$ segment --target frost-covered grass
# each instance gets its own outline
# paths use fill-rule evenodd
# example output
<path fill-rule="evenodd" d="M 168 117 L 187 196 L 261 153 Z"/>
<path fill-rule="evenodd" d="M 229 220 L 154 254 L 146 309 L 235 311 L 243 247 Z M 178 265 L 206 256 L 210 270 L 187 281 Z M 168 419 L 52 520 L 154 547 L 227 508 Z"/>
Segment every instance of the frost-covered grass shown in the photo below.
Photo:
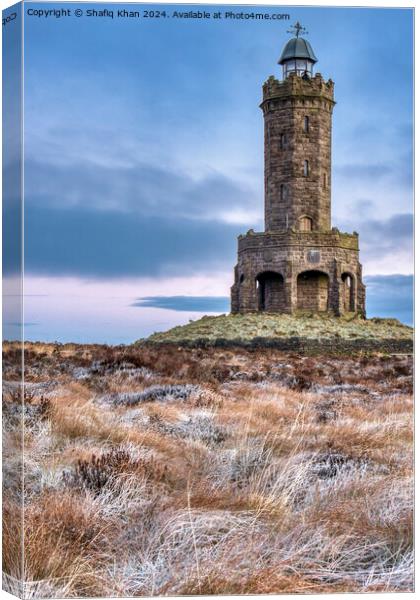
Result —
<path fill-rule="evenodd" d="M 153 334 L 146 340 L 150 343 L 158 343 L 191 342 L 195 340 L 203 340 L 212 341 L 219 340 L 247 342 L 256 339 L 290 338 L 295 337 L 311 340 L 318 339 L 338 339 L 349 340 L 362 339 L 366 340 L 377 339 L 412 339 L 412 328 L 404 325 L 395 319 L 381 319 L 377 318 L 365 320 L 358 317 L 351 316 L 339 318 L 324 314 L 304 314 L 297 317 L 284 314 L 280 315 L 263 313 L 256 314 L 234 314 L 215 316 L 205 316 L 196 321 L 191 321 L 186 325 L 174 327 L 168 331 Z"/>
<path fill-rule="evenodd" d="M 165 402 L 175 400 L 187 400 L 191 394 L 197 391 L 199 387 L 189 384 L 182 385 L 153 385 L 139 392 L 124 392 L 120 393 L 116 392 L 101 397 L 99 401 L 112 404 L 116 406 L 120 405 L 131 406 L 142 403 L 149 402 Z"/>
<path fill-rule="evenodd" d="M 24 424 L 25 448 L 25 537 L 24 592 L 25 598 L 211 594 L 310 593 L 408 591 L 413 590 L 412 505 L 412 365 L 410 356 L 365 355 L 346 357 L 303 357 L 274 350 L 206 349 L 137 346 L 123 347 L 27 344 L 27 390 L 23 411 L 16 382 L 19 368 L 14 344 L 5 344 L 5 361 L 8 377 L 4 390 L 3 419 L 5 445 L 3 555 L 6 588 L 19 592 L 21 570 L 19 540 L 21 535 L 20 428 Z"/>

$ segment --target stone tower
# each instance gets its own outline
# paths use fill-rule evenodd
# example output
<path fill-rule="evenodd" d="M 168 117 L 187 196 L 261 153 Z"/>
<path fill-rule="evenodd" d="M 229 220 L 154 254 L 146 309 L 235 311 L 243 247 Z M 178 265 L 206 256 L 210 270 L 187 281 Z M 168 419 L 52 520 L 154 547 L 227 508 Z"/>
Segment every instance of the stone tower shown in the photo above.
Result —
<path fill-rule="evenodd" d="M 252 230 L 238 238 L 238 262 L 235 268 L 235 282 L 231 289 L 231 309 L 234 314 L 262 311 L 282 313 L 294 313 L 298 311 L 323 312 L 329 311 L 337 315 L 352 312 L 365 316 L 365 288 L 362 282 L 362 270 L 359 260 L 358 234 L 341 233 L 335 228 L 331 229 L 331 135 L 334 100 L 334 83 L 330 80 L 324 81 L 320 73 L 313 74 L 313 67 L 317 60 L 309 42 L 300 36 L 303 29 L 298 22 L 294 27 L 295 36 L 287 42 L 279 61 L 283 68 L 283 78 L 280 82 L 271 75 L 263 86 L 264 147 L 265 213 L 265 232 L 257 233 Z"/>

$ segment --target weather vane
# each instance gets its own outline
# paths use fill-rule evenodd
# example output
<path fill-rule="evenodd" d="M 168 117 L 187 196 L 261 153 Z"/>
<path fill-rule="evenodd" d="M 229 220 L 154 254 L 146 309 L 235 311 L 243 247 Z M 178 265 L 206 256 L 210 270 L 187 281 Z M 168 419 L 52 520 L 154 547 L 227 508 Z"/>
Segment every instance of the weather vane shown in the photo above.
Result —
<path fill-rule="evenodd" d="M 299 22 L 298 20 L 296 23 L 296 24 L 291 27 L 291 29 L 287 30 L 287 33 L 294 33 L 297 38 L 301 35 L 307 34 L 308 32 Z"/>

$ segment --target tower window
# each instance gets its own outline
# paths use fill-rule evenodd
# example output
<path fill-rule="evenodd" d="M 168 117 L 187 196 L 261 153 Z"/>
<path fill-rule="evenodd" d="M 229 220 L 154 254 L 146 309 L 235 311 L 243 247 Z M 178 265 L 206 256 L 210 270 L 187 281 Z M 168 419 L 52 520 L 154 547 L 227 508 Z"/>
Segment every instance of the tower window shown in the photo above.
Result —
<path fill-rule="evenodd" d="M 307 60 L 300 60 L 293 57 L 283 62 L 283 77 L 286 78 L 293 73 L 305 79 L 309 79 L 312 75 L 313 65 L 313 61 L 309 59 Z"/>
<path fill-rule="evenodd" d="M 304 216 L 299 219 L 299 230 L 302 231 L 312 231 L 312 220 L 310 217 Z"/>
<path fill-rule="evenodd" d="M 286 145 L 286 137 L 284 133 L 283 132 L 280 136 L 280 149 L 284 149 Z"/>
<path fill-rule="evenodd" d="M 327 175 L 328 174 L 324 173 L 324 178 L 323 176 L 324 182 L 324 189 L 328 188 L 327 187 Z"/>
<path fill-rule="evenodd" d="M 303 172 L 303 173 L 306 178 L 309 174 L 309 161 L 307 160 L 304 161 Z"/>
<path fill-rule="evenodd" d="M 305 116 L 304 119 L 304 132 L 309 132 L 309 116 Z"/>
<path fill-rule="evenodd" d="M 285 190 L 285 186 L 286 185 L 282 184 L 280 186 L 280 199 L 283 200 L 285 199 L 286 194 Z"/>

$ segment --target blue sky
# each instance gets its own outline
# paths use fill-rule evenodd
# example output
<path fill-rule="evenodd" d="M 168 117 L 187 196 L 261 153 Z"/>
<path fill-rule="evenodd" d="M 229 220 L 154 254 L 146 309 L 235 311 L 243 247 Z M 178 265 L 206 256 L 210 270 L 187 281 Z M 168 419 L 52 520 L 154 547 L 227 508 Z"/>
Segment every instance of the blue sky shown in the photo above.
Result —
<path fill-rule="evenodd" d="M 25 17 L 25 101 L 26 319 L 30 323 L 24 335 L 31 339 L 126 342 L 211 311 L 218 312 L 233 280 L 237 235 L 250 228 L 263 229 L 263 128 L 260 108 L 262 83 L 272 74 L 281 77 L 277 60 L 289 36 L 285 31 L 298 19 L 308 28 L 310 41 L 319 60 L 315 69 L 335 81 L 336 103 L 333 130 L 333 223 L 342 230 L 360 232 L 362 262 L 368 279 L 368 313 L 395 316 L 411 323 L 412 223 L 412 11 L 405 9 L 266 7 L 263 11 L 289 13 L 291 22 L 244 20 L 117 19 L 80 17 L 52 18 Z M 101 8 L 101 4 L 27 3 L 25 8 Z M 253 12 L 253 7 L 210 7 L 209 11 L 228 10 Z M 197 303 L 174 302 L 173 297 L 203 298 Z M 149 5 L 172 14 L 176 6 Z M 121 9 L 124 5 L 107 5 L 107 9 Z"/>

